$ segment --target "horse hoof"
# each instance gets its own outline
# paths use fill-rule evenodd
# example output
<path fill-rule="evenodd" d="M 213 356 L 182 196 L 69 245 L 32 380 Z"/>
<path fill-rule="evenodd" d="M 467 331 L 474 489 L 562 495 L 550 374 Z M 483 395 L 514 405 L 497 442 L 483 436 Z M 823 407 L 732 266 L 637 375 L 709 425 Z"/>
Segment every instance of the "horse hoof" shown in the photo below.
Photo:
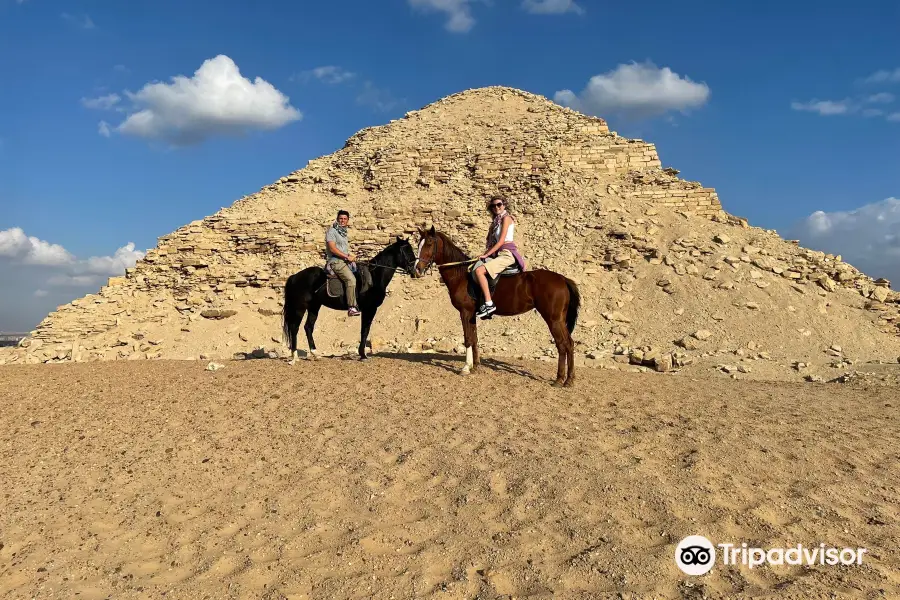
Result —
<path fill-rule="evenodd" d="M 288 361 L 288 365 L 293 366 L 296 364 L 296 359 L 292 359 Z"/>
<path fill-rule="evenodd" d="M 370 358 L 367 355 L 363 354 L 360 355 L 360 360 L 367 360 Z"/>
<path fill-rule="evenodd" d="M 563 385 L 563 387 L 570 388 L 574 387 L 575 381 L 574 383 L 574 379 L 567 379 Z"/>
<path fill-rule="evenodd" d="M 459 374 L 464 376 L 470 374 L 470 369 L 467 367 L 466 367 L 462 369 Z"/>
<path fill-rule="evenodd" d="M 562 387 L 563 385 L 563 380 L 556 380 L 550 385 L 553 387 Z"/>

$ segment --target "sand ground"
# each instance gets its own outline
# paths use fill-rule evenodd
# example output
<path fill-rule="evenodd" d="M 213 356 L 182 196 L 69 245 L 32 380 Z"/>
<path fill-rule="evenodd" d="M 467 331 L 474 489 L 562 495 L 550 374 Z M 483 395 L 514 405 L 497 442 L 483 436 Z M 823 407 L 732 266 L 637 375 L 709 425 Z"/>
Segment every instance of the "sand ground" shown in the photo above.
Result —
<path fill-rule="evenodd" d="M 0 367 L 0 596 L 7 598 L 758 598 L 900 598 L 900 423 L 897 387 L 750 381 L 581 369 L 576 389 L 552 389 L 553 363 L 488 360 L 482 371 L 464 379 L 455 373 L 461 358 L 441 355 L 383 355 L 364 363 L 336 358 L 290 365 L 276 360 L 236 361 L 213 373 L 196 361 L 145 361 Z M 688 577 L 674 565 L 675 544 L 688 534 L 762 547 L 830 545 L 867 548 L 862 566 L 715 567 L 704 577 Z"/>

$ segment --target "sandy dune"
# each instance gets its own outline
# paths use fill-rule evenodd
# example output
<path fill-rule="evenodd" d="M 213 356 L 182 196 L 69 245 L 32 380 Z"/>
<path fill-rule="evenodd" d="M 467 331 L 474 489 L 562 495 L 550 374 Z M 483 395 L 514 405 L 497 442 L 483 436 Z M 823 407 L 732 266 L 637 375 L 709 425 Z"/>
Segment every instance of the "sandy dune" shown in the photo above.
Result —
<path fill-rule="evenodd" d="M 896 387 L 752 382 L 581 369 L 575 390 L 550 388 L 553 363 L 489 361 L 480 373 L 461 379 L 457 357 L 386 355 L 364 363 L 334 358 L 290 366 L 271 360 L 232 362 L 212 373 L 201 362 L 153 361 L 0 367 L 0 596 L 8 598 L 211 598 L 900 598 L 900 491 L 898 395 Z M 868 548 L 862 566 L 715 567 L 707 576 L 689 577 L 676 568 L 673 556 L 677 541 L 690 534 L 762 547 L 827 545 Z"/>

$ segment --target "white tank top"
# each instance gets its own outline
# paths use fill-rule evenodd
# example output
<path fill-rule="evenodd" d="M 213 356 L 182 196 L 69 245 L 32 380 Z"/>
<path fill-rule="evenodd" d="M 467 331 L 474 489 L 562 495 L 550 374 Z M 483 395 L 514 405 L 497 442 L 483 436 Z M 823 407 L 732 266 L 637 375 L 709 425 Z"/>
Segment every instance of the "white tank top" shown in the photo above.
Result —
<path fill-rule="evenodd" d="M 514 235 L 515 223 L 513 220 L 508 226 L 506 238 L 502 241 L 507 242 L 514 242 Z M 502 230 L 502 218 L 495 228 L 494 232 L 494 236 L 498 238 Z M 506 215 L 506 211 L 504 211 L 503 215 Z"/>

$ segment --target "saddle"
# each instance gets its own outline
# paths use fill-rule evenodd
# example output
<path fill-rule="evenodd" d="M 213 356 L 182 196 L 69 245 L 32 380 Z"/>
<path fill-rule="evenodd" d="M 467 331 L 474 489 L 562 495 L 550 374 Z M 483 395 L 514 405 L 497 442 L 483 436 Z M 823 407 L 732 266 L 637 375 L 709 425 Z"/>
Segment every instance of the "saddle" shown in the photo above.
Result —
<path fill-rule="evenodd" d="M 326 292 L 329 297 L 334 298 L 341 298 L 345 300 L 346 293 L 343 281 L 335 274 L 330 265 L 327 262 L 324 268 L 326 276 Z M 355 274 L 357 285 L 357 300 L 370 289 L 373 283 L 371 272 L 367 266 L 357 264 L 357 269 Z"/>
<path fill-rule="evenodd" d="M 479 263 L 476 263 L 469 272 L 467 290 L 470 297 L 474 300 L 477 307 L 484 303 L 484 299 L 483 294 L 474 274 L 475 266 Z M 496 278 L 492 278 L 488 273 L 486 276 L 489 290 L 493 298 L 496 286 L 501 277 L 512 276 L 523 273 L 515 262 L 514 264 L 500 272 Z M 486 319 L 493 318 L 490 314 Z"/>

